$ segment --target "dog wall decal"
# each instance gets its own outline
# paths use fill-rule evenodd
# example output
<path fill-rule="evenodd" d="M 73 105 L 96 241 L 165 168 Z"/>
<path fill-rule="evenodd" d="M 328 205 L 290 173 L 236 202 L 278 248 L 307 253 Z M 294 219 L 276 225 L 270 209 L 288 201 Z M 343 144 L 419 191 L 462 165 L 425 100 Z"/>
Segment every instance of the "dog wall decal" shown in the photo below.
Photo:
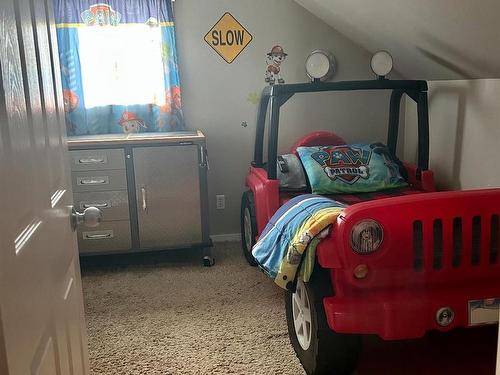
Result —
<path fill-rule="evenodd" d="M 276 83 L 281 84 L 286 83 L 282 77 L 280 72 L 281 70 L 281 66 L 282 62 L 286 59 L 287 55 L 284 51 L 283 47 L 279 46 L 280 45 L 275 45 L 267 55 L 267 68 L 265 74 L 265 82 L 270 83 L 268 84 L 273 85 Z"/>

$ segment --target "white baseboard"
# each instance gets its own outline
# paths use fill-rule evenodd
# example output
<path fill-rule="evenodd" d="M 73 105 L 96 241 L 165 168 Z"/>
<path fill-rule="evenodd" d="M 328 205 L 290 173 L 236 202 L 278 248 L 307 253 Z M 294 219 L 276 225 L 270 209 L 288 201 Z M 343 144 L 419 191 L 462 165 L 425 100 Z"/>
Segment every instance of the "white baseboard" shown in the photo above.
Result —
<path fill-rule="evenodd" d="M 241 239 L 241 234 L 239 233 L 232 233 L 230 234 L 224 234 L 210 235 L 211 238 L 214 243 L 221 242 L 227 242 L 240 241 Z"/>

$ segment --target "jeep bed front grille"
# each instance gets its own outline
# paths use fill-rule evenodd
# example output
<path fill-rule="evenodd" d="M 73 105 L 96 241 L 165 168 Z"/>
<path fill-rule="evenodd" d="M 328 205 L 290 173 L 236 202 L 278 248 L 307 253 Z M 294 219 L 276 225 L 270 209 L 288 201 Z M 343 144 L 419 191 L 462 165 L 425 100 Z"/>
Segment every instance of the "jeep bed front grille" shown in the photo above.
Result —
<path fill-rule="evenodd" d="M 494 264 L 498 263 L 500 220 L 498 214 L 488 216 L 456 217 L 451 220 L 434 219 L 427 221 L 417 220 L 413 222 L 413 266 L 416 271 L 424 271 L 426 264 L 431 265 L 432 270 L 438 270 L 448 265 L 445 260 L 450 260 L 451 267 L 455 268 L 480 265 L 481 263 Z M 428 259 L 425 263 L 426 257 L 431 257 L 432 261 Z"/>

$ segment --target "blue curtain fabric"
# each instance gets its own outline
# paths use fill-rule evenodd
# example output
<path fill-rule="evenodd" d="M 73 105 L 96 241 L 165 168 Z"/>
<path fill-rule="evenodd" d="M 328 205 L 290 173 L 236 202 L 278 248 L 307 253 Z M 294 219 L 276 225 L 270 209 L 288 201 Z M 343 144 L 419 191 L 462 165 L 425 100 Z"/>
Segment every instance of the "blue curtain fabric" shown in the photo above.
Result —
<path fill-rule="evenodd" d="M 54 0 L 64 102 L 68 136 L 119 133 L 180 131 L 184 130 L 172 8 L 171 0 L 84 0 Z"/>

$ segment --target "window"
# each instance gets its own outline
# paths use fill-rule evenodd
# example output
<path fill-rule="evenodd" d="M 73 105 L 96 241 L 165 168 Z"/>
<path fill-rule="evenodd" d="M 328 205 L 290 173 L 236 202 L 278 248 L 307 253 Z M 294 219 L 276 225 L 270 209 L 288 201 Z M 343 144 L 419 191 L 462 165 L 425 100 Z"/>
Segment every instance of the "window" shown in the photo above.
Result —
<path fill-rule="evenodd" d="M 83 90 L 85 97 L 85 107 L 90 108 L 111 105 L 122 105 L 155 104 L 161 106 L 165 104 L 165 97 L 164 66 L 162 56 L 162 32 L 160 27 L 152 27 L 146 24 L 124 24 L 117 26 L 83 27 L 78 29 L 79 49 Z"/>

